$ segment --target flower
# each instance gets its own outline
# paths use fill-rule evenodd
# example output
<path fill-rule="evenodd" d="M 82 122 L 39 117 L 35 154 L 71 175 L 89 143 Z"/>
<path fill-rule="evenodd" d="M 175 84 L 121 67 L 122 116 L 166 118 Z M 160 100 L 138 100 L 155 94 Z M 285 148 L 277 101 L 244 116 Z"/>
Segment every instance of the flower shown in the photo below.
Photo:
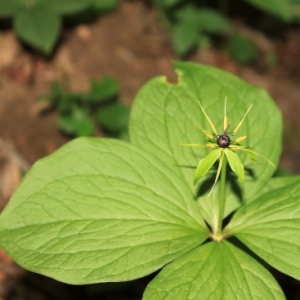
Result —
<path fill-rule="evenodd" d="M 225 158 L 227 159 L 230 167 L 237 176 L 241 184 L 243 184 L 245 177 L 244 167 L 235 151 L 245 151 L 253 162 L 256 163 L 256 155 L 261 156 L 273 166 L 276 166 L 264 156 L 258 153 L 253 151 L 253 149 L 248 146 L 241 146 L 239 143 L 247 138 L 247 136 L 241 136 L 235 139 L 232 138 L 238 131 L 242 125 L 253 104 L 250 105 L 244 116 L 233 131 L 228 132 L 229 127 L 226 109 L 227 98 L 226 96 L 224 107 L 224 130 L 223 134 L 218 134 L 214 125 L 199 102 L 200 107 L 213 132 L 211 133 L 206 130 L 196 127 L 208 137 L 208 142 L 205 144 L 181 144 L 181 146 L 198 147 L 205 147 L 214 149 L 206 156 L 199 161 L 194 177 L 194 185 L 196 185 L 201 178 L 207 173 L 219 158 L 219 163 L 214 184 L 209 194 L 210 195 L 219 177 Z"/>

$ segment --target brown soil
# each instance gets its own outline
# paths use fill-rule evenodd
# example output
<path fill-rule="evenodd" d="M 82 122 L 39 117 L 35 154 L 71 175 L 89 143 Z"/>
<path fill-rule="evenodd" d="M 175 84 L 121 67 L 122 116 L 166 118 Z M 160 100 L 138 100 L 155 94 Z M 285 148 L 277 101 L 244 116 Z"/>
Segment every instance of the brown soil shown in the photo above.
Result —
<path fill-rule="evenodd" d="M 122 101 L 130 106 L 135 95 L 144 83 L 154 76 L 165 75 L 172 80 L 176 79 L 171 62 L 179 58 L 174 54 L 170 45 L 170 39 L 161 23 L 157 12 L 140 1 L 123 1 L 116 11 L 100 17 L 94 23 L 65 30 L 55 53 L 51 59 L 45 59 L 20 45 L 12 31 L 0 32 L 0 163 L 2 168 L 0 176 L 0 206 L 3 207 L 20 180 L 20 171 L 26 171 L 30 165 L 40 158 L 49 154 L 69 140 L 58 131 L 55 112 L 48 114 L 42 114 L 43 104 L 36 102 L 37 97 L 49 93 L 49 83 L 55 78 L 71 89 L 80 91 L 88 89 L 90 79 L 110 75 L 117 79 L 120 84 Z M 249 67 L 240 66 L 222 52 L 213 48 L 198 50 L 189 56 L 189 60 L 219 67 L 237 75 L 249 82 L 261 86 L 267 90 L 275 100 L 282 111 L 285 127 L 283 153 L 280 166 L 296 174 L 300 172 L 300 142 L 298 133 L 300 129 L 300 84 L 300 30 L 293 28 L 287 30 L 284 38 L 276 40 L 269 39 L 261 33 L 247 27 L 236 20 L 236 25 L 255 42 L 260 50 L 261 56 L 259 62 Z M 48 282 L 41 276 L 36 279 L 38 275 L 31 275 L 15 265 L 4 253 L 0 251 L 0 299 L 16 299 L 21 296 L 25 299 L 84 299 L 82 289 L 70 289 L 67 285 L 59 284 L 53 281 Z M 133 289 L 130 285 L 131 296 L 122 289 L 116 293 L 108 292 L 96 299 L 140 299 L 147 280 L 143 279 Z M 270 51 L 276 51 L 278 58 L 278 65 L 272 68 L 263 64 L 263 56 Z M 36 280 L 43 281 L 44 286 L 36 290 Z M 57 289 L 61 292 L 55 293 Z"/>

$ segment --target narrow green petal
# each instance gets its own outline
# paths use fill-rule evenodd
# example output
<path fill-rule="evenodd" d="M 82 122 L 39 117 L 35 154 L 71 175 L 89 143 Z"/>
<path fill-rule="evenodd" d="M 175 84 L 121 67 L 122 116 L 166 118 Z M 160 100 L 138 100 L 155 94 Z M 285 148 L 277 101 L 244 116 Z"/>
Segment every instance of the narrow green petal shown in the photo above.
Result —
<path fill-rule="evenodd" d="M 219 157 L 220 155 L 220 149 L 216 149 L 212 151 L 209 154 L 199 161 L 194 177 L 194 185 L 208 172 Z"/>
<path fill-rule="evenodd" d="M 243 183 L 245 178 L 244 167 L 239 158 L 237 154 L 231 150 L 230 149 L 226 149 L 225 151 L 226 157 L 227 155 L 228 162 L 230 166 L 233 171 L 237 175 L 240 182 Z"/>

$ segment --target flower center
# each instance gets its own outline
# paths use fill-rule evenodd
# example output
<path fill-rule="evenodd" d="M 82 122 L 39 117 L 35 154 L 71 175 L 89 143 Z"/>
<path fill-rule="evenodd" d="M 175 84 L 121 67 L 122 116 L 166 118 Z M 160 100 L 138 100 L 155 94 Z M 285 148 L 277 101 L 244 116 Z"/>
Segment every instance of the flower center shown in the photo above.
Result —
<path fill-rule="evenodd" d="M 229 147 L 231 141 L 228 135 L 224 134 L 220 135 L 218 135 L 217 138 L 217 144 L 220 146 L 218 147 L 225 148 Z"/>

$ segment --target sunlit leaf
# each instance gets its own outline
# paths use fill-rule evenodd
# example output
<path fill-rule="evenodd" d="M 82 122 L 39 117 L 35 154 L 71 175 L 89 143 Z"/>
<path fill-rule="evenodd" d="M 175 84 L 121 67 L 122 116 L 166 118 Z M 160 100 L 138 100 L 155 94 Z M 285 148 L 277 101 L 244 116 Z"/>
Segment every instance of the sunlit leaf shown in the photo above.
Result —
<path fill-rule="evenodd" d="M 274 180 L 279 183 L 278 189 L 275 187 L 253 201 L 248 205 L 241 207 L 234 216 L 226 229 L 226 232 L 233 234 L 241 240 L 245 245 L 271 265 L 282 272 L 283 272 L 300 280 L 300 263 L 299 259 L 300 239 L 300 182 L 298 177 L 295 183 L 295 178 L 287 177 L 282 180 L 286 186 L 282 187 L 279 180 Z"/>
<path fill-rule="evenodd" d="M 146 289 L 143 300 L 181 300 L 185 299 L 194 300 L 202 299 L 213 300 L 227 300 L 236 299 L 240 300 L 267 299 L 281 300 L 285 299 L 284 295 L 279 286 L 271 274 L 251 257 L 228 242 L 225 241 L 221 243 L 210 242 L 190 252 L 181 258 L 165 267 L 150 283 Z"/>
<path fill-rule="evenodd" d="M 61 281 L 76 284 L 99 282 L 129 280 L 144 276 L 158 269 L 199 245 L 207 238 L 205 227 L 196 204 L 189 189 L 173 171 L 171 167 L 148 152 L 128 143 L 109 139 L 79 138 L 66 145 L 50 156 L 39 161 L 28 173 L 0 217 L 0 245 L 17 263 L 29 270 L 49 276 Z"/>

